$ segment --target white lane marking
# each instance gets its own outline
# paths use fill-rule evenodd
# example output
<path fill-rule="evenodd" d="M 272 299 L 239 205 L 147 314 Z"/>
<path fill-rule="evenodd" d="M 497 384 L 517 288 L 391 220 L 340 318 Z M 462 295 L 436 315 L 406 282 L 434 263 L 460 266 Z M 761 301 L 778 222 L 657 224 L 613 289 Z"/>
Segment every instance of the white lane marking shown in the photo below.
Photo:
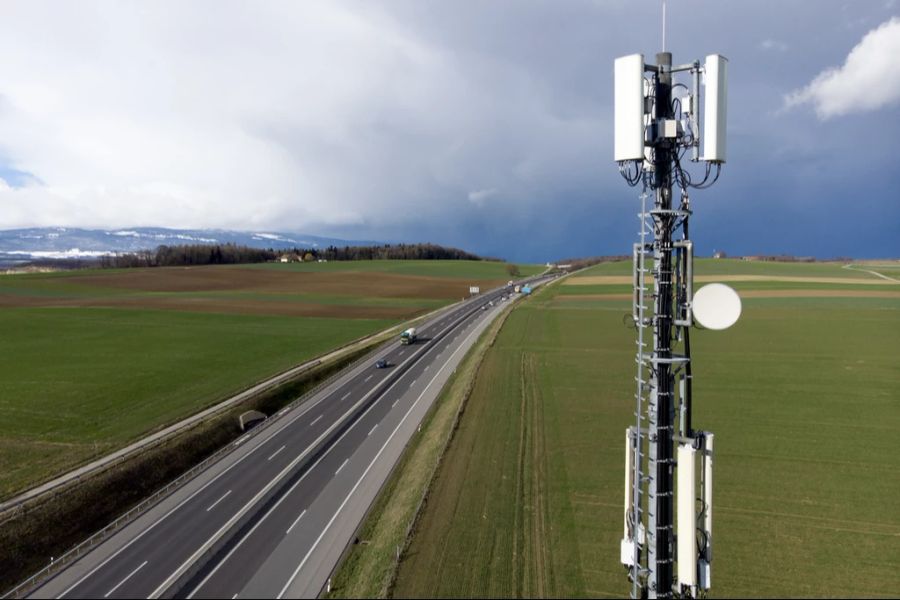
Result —
<path fill-rule="evenodd" d="M 335 474 L 336 476 L 341 471 L 348 462 L 349 461 L 349 457 L 348 459 L 346 459 L 336 471 Z"/>
<path fill-rule="evenodd" d="M 237 599 L 238 595 L 237 593 L 232 596 L 232 600 L 233 600 Z"/>
<path fill-rule="evenodd" d="M 108 592 L 104 596 L 104 598 L 108 598 L 112 594 L 129 579 L 148 563 L 148 561 L 144 561 L 144 562 L 130 573 L 121 581 Z"/>
<path fill-rule="evenodd" d="M 349 392 L 342 396 L 341 401 L 343 401 L 347 399 L 350 396 L 351 392 Z"/>
<path fill-rule="evenodd" d="M 378 426 L 377 422 L 372 428 L 367 435 L 367 437 L 371 435 L 375 430 Z"/>
<path fill-rule="evenodd" d="M 398 355 L 403 355 L 405 351 L 406 350 L 401 350 Z"/>
<path fill-rule="evenodd" d="M 356 491 L 371 469 L 379 459 L 386 448 L 418 403 L 441 373 L 446 368 L 446 364 L 437 373 L 410 407 L 356 483 L 336 511 L 304 557 L 278 595 L 277 598 L 283 598 L 287 590 L 293 582 L 298 574 L 341 512 L 346 504 Z M 454 352 L 453 357 L 465 346 L 465 342 Z M 476 332 L 473 331 L 469 336 L 470 339 Z"/>
<path fill-rule="evenodd" d="M 413 380 L 410 384 L 410 387 L 413 387 L 415 385 L 416 381 L 417 380 Z"/>
<path fill-rule="evenodd" d="M 289 528 L 287 529 L 286 534 L 289 534 L 290 532 L 294 527 L 306 513 L 307 511 L 305 508 L 301 513 L 293 522 Z"/>
<path fill-rule="evenodd" d="M 311 426 L 313 425 L 323 418 L 324 414 L 323 414 L 321 415 L 320 415 L 315 419 L 311 422 L 309 426 Z"/>
<path fill-rule="evenodd" d="M 370 380 L 372 379 L 373 375 L 370 374 L 364 381 L 364 383 L 366 383 Z"/>
<path fill-rule="evenodd" d="M 399 398 L 392 403 L 391 408 L 394 408 L 397 404 L 399 400 Z"/>
<path fill-rule="evenodd" d="M 282 451 L 284 450 L 286 446 L 282 445 L 279 449 L 274 452 L 271 456 L 269 456 L 267 460 L 270 461 Z"/>
<path fill-rule="evenodd" d="M 426 365 L 424 369 L 425 370 L 427 371 L 430 367 L 430 365 Z"/>
<path fill-rule="evenodd" d="M 206 509 L 206 513 L 210 511 L 230 494 L 232 490 L 229 489 L 226 493 Z"/>

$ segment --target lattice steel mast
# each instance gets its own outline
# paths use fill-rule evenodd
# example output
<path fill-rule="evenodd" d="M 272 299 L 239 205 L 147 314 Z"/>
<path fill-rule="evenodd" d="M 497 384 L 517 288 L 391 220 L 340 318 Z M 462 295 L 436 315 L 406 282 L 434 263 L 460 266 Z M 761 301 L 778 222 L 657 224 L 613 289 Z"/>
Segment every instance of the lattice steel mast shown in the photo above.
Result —
<path fill-rule="evenodd" d="M 688 234 L 691 212 L 688 187 L 706 188 L 716 180 L 724 157 L 724 103 L 726 58 L 711 54 L 702 68 L 699 61 L 673 68 L 671 52 L 657 53 L 655 66 L 643 63 L 643 54 L 624 57 L 616 60 L 616 159 L 628 184 L 641 185 L 640 242 L 633 247 L 634 298 L 632 316 L 637 329 L 635 425 L 626 432 L 625 509 L 621 555 L 632 582 L 632 597 L 696 596 L 709 587 L 709 562 L 711 558 L 711 501 L 712 433 L 693 431 L 691 421 L 690 327 L 693 323 L 693 246 Z M 703 180 L 695 183 L 680 162 L 689 149 L 694 162 L 699 161 L 699 121 L 700 75 L 707 73 L 707 97 L 704 145 L 706 170 Z M 675 72 L 691 72 L 693 88 L 673 82 Z M 698 498 L 696 482 L 696 456 L 698 452 L 702 461 L 702 484 Z M 672 191 L 676 184 L 681 191 L 680 205 L 674 207 Z M 652 277 L 652 313 L 648 306 L 648 275 Z M 687 94 L 676 98 L 673 90 L 683 86 Z M 648 210 L 647 201 L 652 192 L 654 206 Z M 699 515 L 694 501 L 700 500 Z M 652 328 L 652 349 L 648 349 Z"/>

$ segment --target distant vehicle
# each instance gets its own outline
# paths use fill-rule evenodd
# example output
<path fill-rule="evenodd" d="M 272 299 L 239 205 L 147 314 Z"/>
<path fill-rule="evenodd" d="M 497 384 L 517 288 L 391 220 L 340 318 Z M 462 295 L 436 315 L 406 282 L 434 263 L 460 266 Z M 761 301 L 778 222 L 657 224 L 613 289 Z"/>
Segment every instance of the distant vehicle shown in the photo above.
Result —
<path fill-rule="evenodd" d="M 508 280 L 507 287 L 511 287 L 513 286 L 513 282 L 511 279 L 509 282 Z"/>
<path fill-rule="evenodd" d="M 522 287 L 521 292 L 526 295 L 527 295 L 531 294 L 532 290 L 532 288 L 528 285 L 524 285 L 526 286 Z"/>
<path fill-rule="evenodd" d="M 390 365 L 389 364 L 386 359 L 379 359 L 375 364 L 375 368 L 378 369 L 386 368 Z"/>
<path fill-rule="evenodd" d="M 410 328 L 401 333 L 401 344 L 414 344 L 417 339 L 416 328 Z"/>
<path fill-rule="evenodd" d="M 520 293 L 521 291 L 521 287 L 518 285 L 517 284 L 514 288 L 514 292 L 516 293 Z"/>
<path fill-rule="evenodd" d="M 487 309 L 487 305 L 482 305 L 481 308 L 481 310 L 485 310 Z"/>

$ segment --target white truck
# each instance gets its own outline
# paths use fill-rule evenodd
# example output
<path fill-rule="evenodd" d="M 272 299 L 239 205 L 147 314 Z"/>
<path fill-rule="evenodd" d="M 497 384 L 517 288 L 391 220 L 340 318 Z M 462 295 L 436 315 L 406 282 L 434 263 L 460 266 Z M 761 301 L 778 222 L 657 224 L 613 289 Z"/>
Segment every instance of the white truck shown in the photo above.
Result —
<path fill-rule="evenodd" d="M 416 328 L 409 328 L 401 333 L 400 340 L 402 344 L 406 345 L 415 343 L 417 339 Z"/>

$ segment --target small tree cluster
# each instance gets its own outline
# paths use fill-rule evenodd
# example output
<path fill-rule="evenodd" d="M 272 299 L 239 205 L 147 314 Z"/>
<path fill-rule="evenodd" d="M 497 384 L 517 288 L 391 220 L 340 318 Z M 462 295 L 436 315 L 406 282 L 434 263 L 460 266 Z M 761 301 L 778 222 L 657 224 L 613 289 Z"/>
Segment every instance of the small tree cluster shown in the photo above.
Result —
<path fill-rule="evenodd" d="M 123 254 L 104 256 L 99 259 L 100 267 L 122 268 L 168 266 L 176 266 L 254 263 L 272 261 L 277 256 L 273 250 L 254 248 L 232 244 L 212 245 L 193 244 L 172 246 L 161 245 L 155 250 L 145 250 Z"/>

